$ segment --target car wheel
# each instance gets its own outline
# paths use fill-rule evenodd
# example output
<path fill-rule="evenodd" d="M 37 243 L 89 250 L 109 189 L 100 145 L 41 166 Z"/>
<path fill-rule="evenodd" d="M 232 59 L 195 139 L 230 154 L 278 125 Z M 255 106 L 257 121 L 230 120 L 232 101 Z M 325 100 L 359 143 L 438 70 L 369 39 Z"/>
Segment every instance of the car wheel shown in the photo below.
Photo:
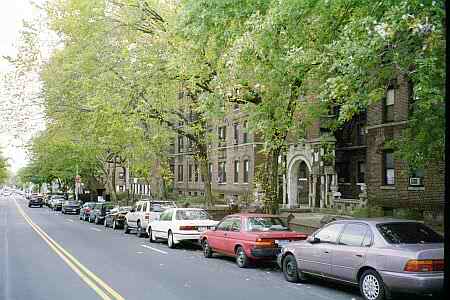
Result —
<path fill-rule="evenodd" d="M 282 269 L 285 279 L 290 282 L 298 282 L 299 280 L 299 272 L 296 260 L 293 254 L 287 254 L 283 261 Z"/>
<path fill-rule="evenodd" d="M 149 227 L 148 232 L 149 238 L 149 242 L 151 243 L 155 243 L 156 241 L 153 235 L 153 233 L 151 227 Z"/>
<path fill-rule="evenodd" d="M 130 232 L 130 230 L 126 221 L 125 220 L 124 228 L 124 232 L 125 234 L 129 234 Z"/>
<path fill-rule="evenodd" d="M 80 220 L 84 219 L 83 218 L 80 214 L 79 219 Z"/>
<path fill-rule="evenodd" d="M 168 234 L 168 247 L 173 249 L 174 247 L 175 249 L 175 244 L 173 239 L 173 235 L 171 231 L 169 231 Z"/>
<path fill-rule="evenodd" d="M 366 270 L 361 277 L 359 283 L 360 291 L 364 299 L 369 300 L 380 300 L 385 299 L 386 292 L 384 284 L 381 278 L 375 270 Z"/>
<path fill-rule="evenodd" d="M 143 235 L 142 228 L 139 220 L 137 223 L 137 237 L 139 238 L 143 237 L 144 233 Z"/>
<path fill-rule="evenodd" d="M 206 240 L 208 239 L 204 239 L 203 243 L 202 241 L 203 254 L 205 258 L 211 258 L 213 254 L 213 252 L 209 245 L 208 241 Z"/>
<path fill-rule="evenodd" d="M 244 268 L 248 266 L 249 264 L 249 259 L 245 253 L 244 249 L 240 246 L 236 249 L 236 261 L 237 265 L 241 268 Z"/>
<path fill-rule="evenodd" d="M 32 205 L 28 205 L 29 209 L 31 206 Z"/>
<path fill-rule="evenodd" d="M 114 221 L 113 219 L 112 228 L 114 230 L 116 230 L 116 225 L 117 227 L 116 223 L 115 219 Z"/>

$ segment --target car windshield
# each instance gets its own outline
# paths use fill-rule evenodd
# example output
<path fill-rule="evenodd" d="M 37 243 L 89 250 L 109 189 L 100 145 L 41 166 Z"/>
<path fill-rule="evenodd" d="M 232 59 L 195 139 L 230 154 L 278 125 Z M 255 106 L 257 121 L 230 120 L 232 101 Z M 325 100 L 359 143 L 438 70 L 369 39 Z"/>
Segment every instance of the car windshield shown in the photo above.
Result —
<path fill-rule="evenodd" d="M 178 210 L 176 213 L 176 220 L 205 220 L 209 219 L 209 217 L 206 211 L 202 210 Z"/>
<path fill-rule="evenodd" d="M 131 207 L 127 206 L 128 207 L 120 207 L 118 210 L 121 212 L 127 212 L 131 210 Z"/>
<path fill-rule="evenodd" d="M 65 201 L 65 205 L 75 206 L 78 205 L 76 201 Z"/>
<path fill-rule="evenodd" d="M 248 218 L 247 219 L 247 231 L 289 231 L 289 228 L 285 226 L 284 222 L 279 218 L 277 217 L 250 217 Z"/>
<path fill-rule="evenodd" d="M 389 223 L 379 224 L 376 226 L 378 230 L 382 235 L 387 242 L 393 244 L 416 244 L 439 243 L 443 243 L 443 237 L 434 231 L 430 228 L 420 223 L 410 222 L 400 222 L 396 223 Z"/>

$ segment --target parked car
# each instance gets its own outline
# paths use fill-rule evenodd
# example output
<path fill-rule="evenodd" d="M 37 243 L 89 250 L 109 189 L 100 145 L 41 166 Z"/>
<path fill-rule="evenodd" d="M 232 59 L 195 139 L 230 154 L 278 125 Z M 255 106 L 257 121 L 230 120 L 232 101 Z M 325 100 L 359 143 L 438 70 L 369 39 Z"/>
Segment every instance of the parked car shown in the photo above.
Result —
<path fill-rule="evenodd" d="M 89 220 L 89 217 L 92 210 L 96 204 L 98 202 L 87 202 L 81 207 L 80 212 L 80 220 L 84 220 L 85 221 Z"/>
<path fill-rule="evenodd" d="M 275 260 L 282 246 L 291 241 L 303 240 L 307 238 L 307 235 L 303 233 L 292 231 L 287 227 L 279 216 L 264 214 L 233 214 L 222 219 L 215 229 L 206 231 L 201 235 L 200 239 L 203 249 L 203 253 L 206 258 L 210 258 L 216 252 L 234 257 L 238 266 L 242 268 L 247 266 L 253 261 L 265 259 L 266 260 Z"/>
<path fill-rule="evenodd" d="M 80 203 L 77 201 L 71 200 L 67 200 L 63 202 L 61 211 L 62 211 L 63 214 L 70 213 L 80 214 Z"/>
<path fill-rule="evenodd" d="M 103 202 L 101 203 L 96 203 L 92 210 L 90 211 L 89 220 L 90 223 L 94 222 L 96 224 L 103 224 L 106 214 L 110 212 L 110 210 L 114 207 L 112 203 L 108 202 Z"/>
<path fill-rule="evenodd" d="M 58 211 L 62 210 L 62 205 L 65 200 L 62 196 L 53 196 L 52 198 L 51 207 L 54 211 Z"/>
<path fill-rule="evenodd" d="M 158 239 L 162 239 L 167 240 L 169 248 L 173 248 L 182 241 L 193 241 L 198 242 L 202 232 L 215 227 L 218 222 L 211 219 L 205 210 L 197 208 L 172 208 L 164 211 L 157 220 L 150 221 L 146 231 L 149 237 L 150 242 L 154 242 Z"/>
<path fill-rule="evenodd" d="M 405 292 L 422 294 L 439 293 L 443 292 L 444 268 L 444 250 L 443 237 L 421 222 L 389 219 L 363 219 L 359 220 L 342 220 L 330 223 L 312 234 L 307 240 L 286 245 L 278 257 L 278 262 L 283 271 L 286 280 L 293 282 L 305 280 L 307 275 L 311 275 L 340 281 L 359 286 L 362 296 L 368 300 L 380 300 L 390 296 L 390 292 Z"/>
<path fill-rule="evenodd" d="M 105 227 L 112 227 L 113 229 L 122 228 L 123 228 L 125 221 L 125 217 L 127 213 L 131 210 L 131 206 L 126 206 L 122 207 L 117 207 L 113 209 L 108 213 L 106 214 L 104 222 Z"/>
<path fill-rule="evenodd" d="M 143 237 L 146 233 L 146 228 L 148 227 L 148 223 L 158 218 L 161 213 L 166 209 L 171 208 L 175 208 L 176 204 L 172 201 L 147 200 L 145 201 L 138 201 L 130 211 L 126 215 L 126 221 L 124 225 L 124 231 L 127 235 L 134 228 L 137 232 L 137 237 Z"/>
<path fill-rule="evenodd" d="M 43 198 L 39 196 L 34 196 L 30 197 L 28 204 L 28 207 L 36 206 L 43 207 Z"/>

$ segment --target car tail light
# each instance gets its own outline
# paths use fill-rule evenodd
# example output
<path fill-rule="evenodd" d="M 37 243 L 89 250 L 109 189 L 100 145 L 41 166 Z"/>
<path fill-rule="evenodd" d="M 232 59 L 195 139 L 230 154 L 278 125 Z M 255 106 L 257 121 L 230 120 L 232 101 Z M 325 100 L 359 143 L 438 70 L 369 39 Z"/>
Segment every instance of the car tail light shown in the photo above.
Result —
<path fill-rule="evenodd" d="M 198 226 L 180 226 L 179 229 L 182 230 L 197 230 L 198 228 Z"/>
<path fill-rule="evenodd" d="M 145 213 L 144 219 L 147 220 L 149 220 L 149 213 Z"/>
<path fill-rule="evenodd" d="M 409 260 L 406 265 L 404 270 L 407 272 L 428 272 L 439 271 L 443 271 L 444 267 L 444 260 L 439 259 L 437 260 Z"/>
<path fill-rule="evenodd" d="M 89 207 L 85 209 L 86 212 L 90 212 L 91 209 Z"/>
<path fill-rule="evenodd" d="M 256 240 L 255 246 L 258 247 L 274 247 L 275 245 L 275 244 L 274 240 L 266 239 L 262 239 L 260 238 Z"/>

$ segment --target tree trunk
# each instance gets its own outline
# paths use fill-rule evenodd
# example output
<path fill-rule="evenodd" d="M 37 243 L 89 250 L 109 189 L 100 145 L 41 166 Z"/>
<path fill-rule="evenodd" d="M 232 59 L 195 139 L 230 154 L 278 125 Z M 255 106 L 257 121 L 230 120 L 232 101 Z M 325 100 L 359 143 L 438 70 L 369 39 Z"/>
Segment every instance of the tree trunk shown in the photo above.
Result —
<path fill-rule="evenodd" d="M 266 159 L 263 168 L 263 174 L 260 175 L 261 181 L 262 179 L 261 185 L 264 195 L 264 212 L 271 214 L 276 214 L 279 212 L 279 208 L 278 177 L 278 173 L 279 167 L 278 158 L 281 152 L 281 148 L 276 148 L 271 150 L 267 154 Z"/>
<path fill-rule="evenodd" d="M 198 153 L 198 159 L 200 166 L 200 171 L 203 178 L 205 197 L 207 207 L 208 206 L 213 206 L 214 204 L 214 200 L 212 195 L 211 182 L 208 165 L 208 161 L 207 148 L 206 144 L 205 144 L 197 146 L 199 150 Z"/>
<path fill-rule="evenodd" d="M 117 202 L 118 196 L 117 198 L 116 183 L 116 157 L 114 157 L 113 168 L 111 173 L 112 173 L 111 183 L 112 187 L 112 197 L 113 202 Z"/>

